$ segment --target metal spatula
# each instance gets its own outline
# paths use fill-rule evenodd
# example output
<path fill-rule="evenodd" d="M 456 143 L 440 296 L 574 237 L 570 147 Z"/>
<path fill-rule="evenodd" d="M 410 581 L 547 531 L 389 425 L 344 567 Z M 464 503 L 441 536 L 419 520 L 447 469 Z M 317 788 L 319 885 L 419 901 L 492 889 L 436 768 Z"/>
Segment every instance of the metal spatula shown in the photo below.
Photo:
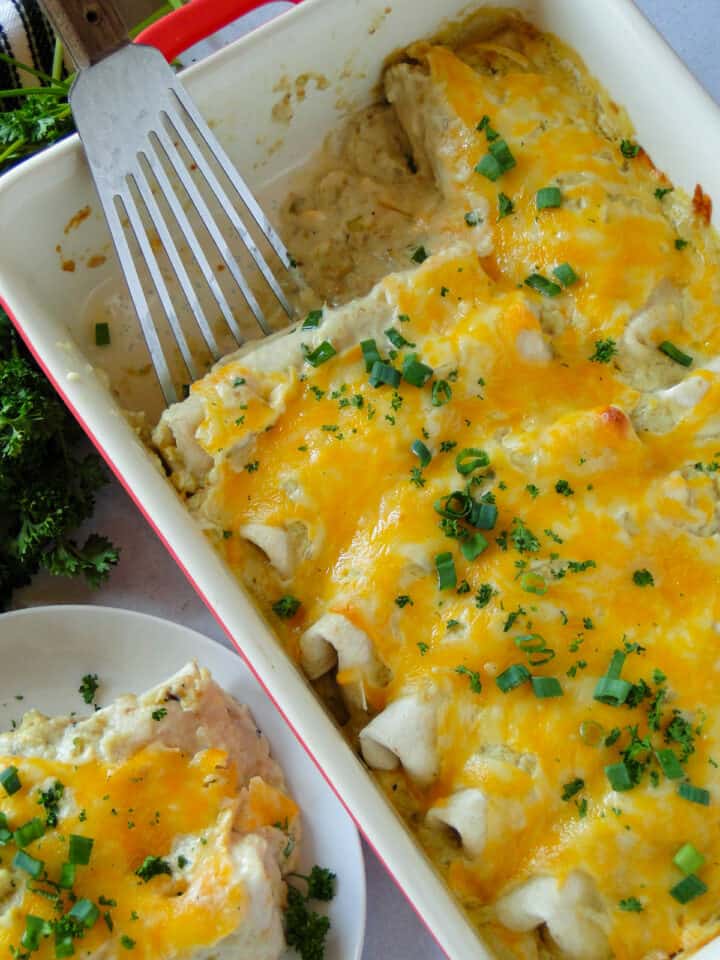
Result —
<path fill-rule="evenodd" d="M 191 379 L 202 375 L 179 318 L 183 298 L 193 315 L 212 358 L 219 359 L 221 352 L 188 267 L 201 274 L 237 345 L 243 341 L 239 325 L 207 255 L 208 242 L 203 245 L 190 221 L 189 210 L 199 219 L 264 334 L 271 332 L 264 313 L 209 204 L 218 204 L 283 310 L 291 317 L 292 311 L 285 294 L 236 207 L 236 193 L 286 270 L 293 264 L 285 246 L 163 56 L 153 47 L 130 43 L 125 25 L 112 0 L 44 0 L 45 8 L 79 70 L 69 96 L 74 118 L 133 302 L 167 404 L 175 401 L 178 395 L 139 273 L 142 259 Z M 172 293 L 156 252 L 163 249 L 180 292 Z M 236 1 L 237 17 L 258 4 Z M 230 192 L 222 185 L 223 174 L 231 186 Z M 215 0 L 226 12 L 229 4 Z M 132 254 L 131 237 L 139 253 Z"/>

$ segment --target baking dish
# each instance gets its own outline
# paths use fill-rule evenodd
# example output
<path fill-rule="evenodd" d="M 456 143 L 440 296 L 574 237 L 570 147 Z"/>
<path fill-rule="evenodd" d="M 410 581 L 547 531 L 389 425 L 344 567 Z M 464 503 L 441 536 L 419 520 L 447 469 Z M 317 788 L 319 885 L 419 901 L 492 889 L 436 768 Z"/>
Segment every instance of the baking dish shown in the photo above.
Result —
<path fill-rule="evenodd" d="M 112 257 L 98 263 L 108 252 L 108 241 L 77 142 L 71 141 L 6 177 L 0 185 L 0 225 L 4 236 L 0 289 L 23 334 L 91 436 L 135 498 L 316 759 L 448 954 L 453 957 L 488 956 L 462 915 L 299 677 L 274 643 L 272 635 L 174 497 L 120 412 L 120 405 L 158 410 L 151 382 L 135 375 L 146 359 L 138 344 L 111 373 L 121 405 L 93 374 L 87 355 L 75 344 L 89 344 L 92 312 L 117 300 L 121 291 Z M 445 18 L 469 12 L 465 4 L 400 1 L 391 6 L 374 2 L 308 0 L 299 8 L 187 73 L 188 87 L 255 188 L 271 183 L 311 152 L 347 109 L 368 102 L 385 56 L 401 45 L 436 30 Z M 719 178 L 712 159 L 720 146 L 718 110 L 629 2 L 618 0 L 603 5 L 551 0 L 516 4 L 542 28 L 552 30 L 577 49 L 591 69 L 634 118 L 640 141 L 675 181 L 691 193 L 697 179 L 712 194 Z M 293 78 L 322 74 L 322 83 L 302 85 L 303 97 Z M 290 90 L 291 116 L 272 111 Z M 89 205 L 89 215 L 74 229 L 72 216 Z M 687 142 L 705 145 L 702 152 L 688 156 Z"/>

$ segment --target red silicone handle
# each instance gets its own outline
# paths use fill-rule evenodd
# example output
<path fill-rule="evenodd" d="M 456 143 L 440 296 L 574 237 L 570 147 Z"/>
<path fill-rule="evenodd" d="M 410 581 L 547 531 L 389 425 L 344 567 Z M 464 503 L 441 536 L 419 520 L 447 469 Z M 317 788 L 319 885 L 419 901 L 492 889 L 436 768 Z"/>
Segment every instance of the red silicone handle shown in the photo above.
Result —
<path fill-rule="evenodd" d="M 191 0 L 193 1 L 174 11 L 143 30 L 136 38 L 137 43 L 154 46 L 162 53 L 168 61 L 172 61 L 185 50 L 216 32 L 242 16 L 264 5 L 269 0 Z M 289 0 L 297 4 L 301 0 Z"/>

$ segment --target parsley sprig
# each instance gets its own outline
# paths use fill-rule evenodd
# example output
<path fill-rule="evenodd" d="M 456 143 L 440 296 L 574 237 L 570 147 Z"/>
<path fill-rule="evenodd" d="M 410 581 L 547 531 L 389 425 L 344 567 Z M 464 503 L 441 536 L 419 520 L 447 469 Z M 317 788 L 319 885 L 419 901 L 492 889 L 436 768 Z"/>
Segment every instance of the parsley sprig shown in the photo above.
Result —
<path fill-rule="evenodd" d="M 35 75 L 43 85 L 38 87 L 0 91 L 0 102 L 19 102 L 19 106 L 0 112 L 0 173 L 21 160 L 50 145 L 73 131 L 74 125 L 67 97 L 72 77 L 62 79 L 62 49 L 58 40 L 52 76 L 32 68 L 0 53 L 0 60 L 12 66 L 17 70 Z"/>
<path fill-rule="evenodd" d="M 68 576 L 84 576 L 93 587 L 102 582 L 118 559 L 118 551 L 106 538 L 93 534 L 80 546 L 72 537 L 72 532 L 93 512 L 95 491 L 107 482 L 99 457 L 94 454 L 80 455 L 77 450 L 83 436 L 79 428 L 17 338 L 6 315 L 0 308 L 0 611 L 9 605 L 14 589 L 26 585 L 41 567 L 54 574 Z"/>
<path fill-rule="evenodd" d="M 285 909 L 285 936 L 288 946 L 295 948 L 303 960 L 323 960 L 325 953 L 325 942 L 331 925 L 329 918 L 312 910 L 309 903 L 313 900 L 328 902 L 335 896 L 335 874 L 325 868 L 314 865 L 309 875 L 290 874 L 306 882 L 306 894 L 293 885 L 288 883 L 287 894 L 287 905 Z"/>

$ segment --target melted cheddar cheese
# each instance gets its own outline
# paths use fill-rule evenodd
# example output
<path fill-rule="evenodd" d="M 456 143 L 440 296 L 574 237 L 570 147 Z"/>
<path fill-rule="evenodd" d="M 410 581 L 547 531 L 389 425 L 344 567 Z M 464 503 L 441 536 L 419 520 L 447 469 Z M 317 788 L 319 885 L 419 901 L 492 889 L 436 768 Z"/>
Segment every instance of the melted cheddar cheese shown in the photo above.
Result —
<path fill-rule="evenodd" d="M 226 846 L 216 841 L 215 832 L 230 828 L 230 814 L 237 789 L 236 776 L 224 753 L 210 750 L 192 759 L 176 751 L 144 750 L 116 768 L 95 762 L 78 766 L 33 758 L 0 757 L 0 767 L 16 766 L 23 789 L 1 803 L 9 823 L 21 825 L 42 813 L 36 796 L 48 781 L 71 785 L 75 812 L 62 820 L 62 828 L 49 831 L 26 850 L 42 862 L 48 877 L 57 878 L 68 859 L 70 834 L 94 839 L 90 864 L 76 867 L 75 896 L 96 902 L 99 896 L 115 903 L 103 911 L 111 920 L 97 923 L 82 937 L 81 949 L 91 951 L 108 942 L 118 951 L 123 935 L 134 940 L 133 955 L 148 960 L 215 943 L 236 928 L 246 907 L 243 886 L 233 882 L 233 866 Z M 188 893 L 190 881 L 163 875 L 145 883 L 135 873 L 147 856 L 169 857 L 175 837 L 208 831 L 211 843 L 198 844 L 196 870 L 207 876 Z M 20 944 L 28 914 L 50 920 L 58 916 L 46 894 L 55 892 L 47 882 L 27 883 L 24 894 L 0 925 L 0 947 L 4 953 Z M 54 957 L 54 943 L 47 939 L 37 956 Z M 167 803 L 172 796 L 182 798 L 181 802 Z M 14 871 L 18 882 L 22 871 Z"/>
<path fill-rule="evenodd" d="M 46 718 L 31 711 L 15 731 L 0 735 L 0 774 L 10 771 L 10 780 L 0 775 L 0 955 L 20 958 L 80 955 L 91 958 L 137 957 L 141 960 L 171 960 L 182 957 L 230 957 L 277 958 L 284 948 L 280 912 L 283 900 L 281 874 L 292 870 L 299 809 L 284 790 L 282 777 L 246 709 L 234 703 L 194 664 L 140 700 L 128 696 L 88 718 Z M 200 746 L 215 739 L 219 746 Z"/>
<path fill-rule="evenodd" d="M 719 932 L 715 901 L 720 890 L 720 728 L 717 715 L 720 557 L 720 278 L 717 240 L 711 229 L 634 142 L 626 117 L 591 80 L 574 53 L 513 19 L 490 42 L 411 47 L 407 61 L 390 67 L 386 86 L 420 167 L 430 168 L 442 194 L 442 227 L 427 218 L 426 262 L 383 278 L 367 299 L 325 311 L 320 323 L 288 334 L 285 354 L 274 340 L 230 359 L 192 387 L 191 401 L 200 412 L 194 439 L 212 464 L 190 501 L 228 562 L 259 600 L 290 653 L 299 660 L 315 625 L 332 613 L 354 628 L 372 652 L 335 671 L 335 683 L 346 695 L 348 736 L 361 745 L 388 709 L 414 701 L 428 748 L 416 775 L 398 734 L 366 757 L 385 789 L 501 957 L 564 956 L 634 960 L 692 951 Z M 503 898 L 535 878 L 554 878 L 560 891 L 577 873 L 587 878 L 597 898 L 577 920 L 597 932 L 578 948 L 547 915 L 526 921 L 502 906 Z M 360 342 L 367 339 L 399 374 L 414 356 L 433 371 L 426 383 L 372 384 Z M 482 798 L 483 837 L 474 846 L 436 821 L 460 798 Z M 688 842 L 704 855 L 695 896 L 683 902 L 677 888 L 684 875 L 672 858 Z M 293 559 L 279 572 L 246 530 L 283 530 Z M 501 137 L 515 161 L 493 181 L 476 169 Z M 620 703 L 605 703 L 596 696 L 606 677 L 621 683 Z M 559 206 L 538 210 L 536 193 L 547 186 L 560 189 Z M 317 366 L 307 360 L 325 340 L 336 352 Z M 524 281 L 537 273 L 555 286 L 550 297 Z M 568 263 L 578 279 L 566 286 L 552 271 Z M 469 504 L 484 506 L 485 524 L 468 521 Z M 688 357 L 687 366 L 667 355 L 668 342 Z M 499 193 L 512 203 L 512 213 L 499 216 Z M 509 667 L 521 681 L 508 687 Z"/>

